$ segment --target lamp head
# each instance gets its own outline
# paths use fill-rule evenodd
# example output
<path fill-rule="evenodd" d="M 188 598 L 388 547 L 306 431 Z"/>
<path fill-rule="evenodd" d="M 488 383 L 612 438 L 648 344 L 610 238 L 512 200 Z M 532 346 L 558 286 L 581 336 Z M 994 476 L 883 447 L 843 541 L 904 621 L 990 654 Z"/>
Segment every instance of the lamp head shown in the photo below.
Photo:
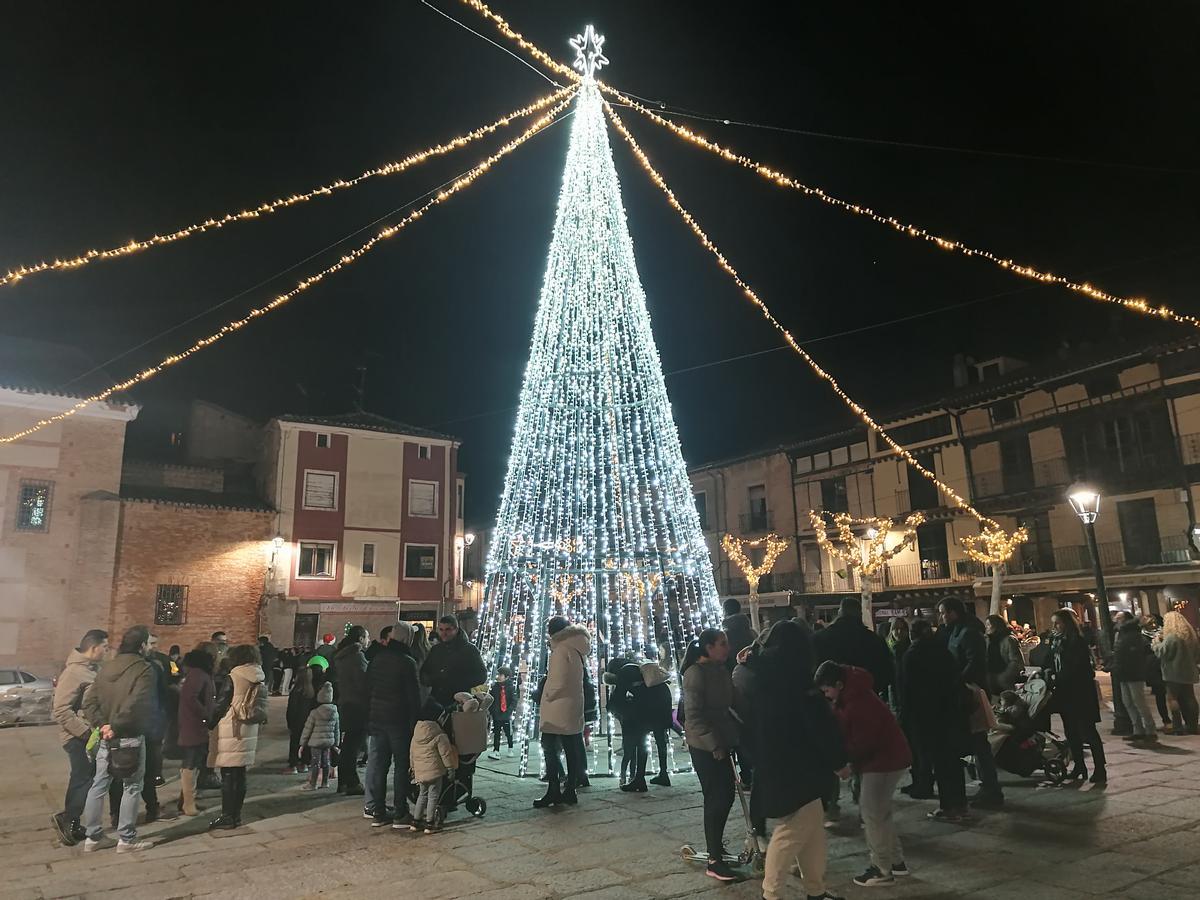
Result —
<path fill-rule="evenodd" d="M 1099 513 L 1101 496 L 1098 490 L 1093 486 L 1078 482 L 1068 490 L 1068 499 L 1073 509 L 1085 524 L 1095 523 Z"/>

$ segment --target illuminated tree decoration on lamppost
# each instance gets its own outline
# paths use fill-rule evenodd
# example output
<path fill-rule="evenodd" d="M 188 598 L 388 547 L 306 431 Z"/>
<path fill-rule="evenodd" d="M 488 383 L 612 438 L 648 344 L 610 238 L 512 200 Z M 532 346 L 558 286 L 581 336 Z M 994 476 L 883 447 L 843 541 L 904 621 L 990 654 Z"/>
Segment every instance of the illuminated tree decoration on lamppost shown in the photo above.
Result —
<path fill-rule="evenodd" d="M 886 544 L 890 532 L 895 526 L 889 517 L 854 518 L 847 513 L 828 514 L 823 511 L 810 511 L 809 515 L 818 545 L 832 556 L 846 562 L 848 570 L 858 569 L 861 573 L 862 618 L 868 628 L 874 628 L 870 579 L 883 568 L 886 562 L 916 541 L 916 530 L 925 520 L 923 514 L 915 511 L 904 522 L 904 532 L 900 541 L 889 549 Z M 827 515 L 831 518 L 837 533 L 835 541 L 828 536 Z M 855 528 L 865 528 L 865 544 L 855 533 Z"/>
<path fill-rule="evenodd" d="M 596 686 L 610 658 L 655 658 L 661 635 L 669 655 L 721 618 L 715 581 L 671 410 L 624 211 L 595 72 L 604 65 L 603 38 L 589 27 L 573 41 L 581 76 L 554 228 L 517 415 L 509 463 L 486 567 L 478 643 L 492 672 L 503 664 L 518 672 L 520 695 L 514 723 L 521 750 L 521 774 L 530 768 L 530 745 L 537 734 L 537 708 L 530 699 L 547 667 L 546 619 L 561 614 L 592 632 L 593 652 L 586 665 Z M 597 754 L 592 767 L 611 771 Z"/>
<path fill-rule="evenodd" d="M 749 586 L 749 600 L 752 624 L 756 631 L 760 630 L 760 617 L 758 587 L 761 577 L 771 572 L 778 558 L 789 545 L 789 541 L 774 534 L 755 540 L 742 539 L 726 534 L 722 539 L 722 546 L 725 553 L 746 578 Z M 747 548 L 756 549 L 760 547 L 764 548 L 762 563 L 756 566 L 745 552 Z"/>
<path fill-rule="evenodd" d="M 1002 567 L 1014 554 L 1018 546 L 1028 540 L 1028 531 L 1023 527 L 1016 529 L 1011 535 L 997 526 L 983 528 L 979 534 L 966 536 L 959 540 L 966 554 L 971 560 L 990 567 L 992 575 L 992 589 L 990 607 L 990 615 L 1001 615 L 1001 597 Z"/>

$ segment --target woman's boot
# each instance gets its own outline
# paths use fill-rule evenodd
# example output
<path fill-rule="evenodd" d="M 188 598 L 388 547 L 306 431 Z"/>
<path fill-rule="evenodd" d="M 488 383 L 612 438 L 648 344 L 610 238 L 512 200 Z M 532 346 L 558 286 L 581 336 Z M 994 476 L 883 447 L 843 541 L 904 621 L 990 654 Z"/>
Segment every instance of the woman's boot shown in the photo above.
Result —
<path fill-rule="evenodd" d="M 199 812 L 195 804 L 195 792 L 196 770 L 188 769 L 180 769 L 180 775 L 181 791 L 179 801 L 179 811 L 186 816 L 196 816 Z"/>

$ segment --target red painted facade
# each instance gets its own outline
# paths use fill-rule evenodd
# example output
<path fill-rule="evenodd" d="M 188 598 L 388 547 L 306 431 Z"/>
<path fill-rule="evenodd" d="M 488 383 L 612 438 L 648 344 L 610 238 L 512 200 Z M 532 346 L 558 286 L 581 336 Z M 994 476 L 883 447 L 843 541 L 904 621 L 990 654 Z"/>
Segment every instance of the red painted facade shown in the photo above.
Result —
<path fill-rule="evenodd" d="M 300 578 L 296 575 L 299 558 L 298 545 L 292 560 L 289 595 L 303 599 L 341 598 L 344 573 L 345 517 L 347 482 L 348 437 L 344 434 L 331 434 L 329 447 L 317 447 L 317 432 L 299 431 L 296 447 L 296 457 L 294 495 L 293 541 L 335 541 L 337 545 L 333 578 Z M 338 498 L 335 510 L 305 509 L 303 504 L 305 473 L 308 469 L 338 474 Z"/>

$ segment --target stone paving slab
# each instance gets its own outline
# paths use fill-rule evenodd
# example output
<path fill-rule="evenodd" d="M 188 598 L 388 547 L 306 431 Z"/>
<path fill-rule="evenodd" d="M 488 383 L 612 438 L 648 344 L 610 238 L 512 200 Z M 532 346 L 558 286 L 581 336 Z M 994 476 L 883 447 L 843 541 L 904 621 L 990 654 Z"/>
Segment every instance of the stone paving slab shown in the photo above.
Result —
<path fill-rule="evenodd" d="M 24 762 L 1 770 L 0 862 L 5 874 L 3 900 L 122 896 L 143 900 L 344 898 L 354 900 L 402 896 L 431 900 L 567 900 L 634 900 L 700 896 L 738 900 L 761 896 L 758 880 L 725 887 L 704 877 L 702 868 L 679 857 L 679 846 L 702 839 L 700 794 L 693 775 L 673 775 L 674 785 L 642 795 L 620 793 L 614 779 L 596 777 L 577 807 L 535 812 L 529 805 L 543 785 L 506 772 L 506 762 L 476 775 L 476 790 L 490 805 L 484 819 L 457 818 L 438 836 L 369 828 L 357 799 L 299 791 L 300 777 L 280 774 L 286 749 L 282 700 L 274 700 L 258 763 L 250 774 L 244 828 L 209 834 L 205 824 L 218 810 L 220 798 L 211 792 L 201 795 L 207 815 L 144 826 L 141 836 L 157 843 L 143 854 L 117 856 L 111 849 L 84 856 L 81 848 L 60 848 L 48 821 L 65 787 L 66 762 L 53 727 L 0 730 L 3 757 Z M 1164 900 L 1200 895 L 1200 737 L 1164 737 L 1159 748 L 1136 748 L 1110 738 L 1110 787 L 1051 786 L 1001 773 L 1008 801 L 1005 811 L 981 813 L 965 828 L 927 821 L 930 803 L 898 798 L 896 816 L 913 874 L 885 892 L 857 889 L 848 880 L 866 866 L 866 852 L 855 806 L 845 798 L 841 823 L 829 833 L 829 887 L 849 897 L 880 895 L 927 900 L 1073 900 L 1101 895 Z M 745 827 L 736 806 L 726 834 L 730 847 L 741 847 Z M 160 796 L 165 805 L 177 797 L 178 781 L 172 768 Z"/>

